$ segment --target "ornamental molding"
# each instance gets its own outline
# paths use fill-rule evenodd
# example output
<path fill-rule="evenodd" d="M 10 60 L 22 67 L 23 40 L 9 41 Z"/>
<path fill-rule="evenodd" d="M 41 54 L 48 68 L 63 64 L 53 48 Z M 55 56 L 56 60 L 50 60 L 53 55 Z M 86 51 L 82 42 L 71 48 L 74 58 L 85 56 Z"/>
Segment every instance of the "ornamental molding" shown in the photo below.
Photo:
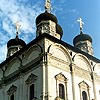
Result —
<path fill-rule="evenodd" d="M 80 84 L 79 82 L 79 87 L 86 90 L 90 88 L 90 86 L 83 80 Z"/>
<path fill-rule="evenodd" d="M 8 95 L 10 95 L 14 93 L 15 91 L 16 93 L 17 87 L 13 85 L 12 85 L 7 92 Z"/>
<path fill-rule="evenodd" d="M 52 60 L 51 56 L 48 60 L 49 63 L 48 64 L 56 68 L 58 68 L 65 71 L 70 72 L 70 70 L 69 63 L 56 58 L 55 56 Z"/>
<path fill-rule="evenodd" d="M 61 73 L 60 73 L 56 75 L 55 78 L 57 80 L 67 82 L 67 78 Z"/>
<path fill-rule="evenodd" d="M 32 84 L 37 78 L 37 76 L 31 73 L 31 75 L 27 78 L 26 83 L 27 84 Z"/>
<path fill-rule="evenodd" d="M 75 66 L 74 69 L 75 67 L 74 74 L 75 76 L 79 76 L 80 77 L 88 80 L 91 81 L 91 76 L 90 72 L 83 69 L 79 67 Z"/>

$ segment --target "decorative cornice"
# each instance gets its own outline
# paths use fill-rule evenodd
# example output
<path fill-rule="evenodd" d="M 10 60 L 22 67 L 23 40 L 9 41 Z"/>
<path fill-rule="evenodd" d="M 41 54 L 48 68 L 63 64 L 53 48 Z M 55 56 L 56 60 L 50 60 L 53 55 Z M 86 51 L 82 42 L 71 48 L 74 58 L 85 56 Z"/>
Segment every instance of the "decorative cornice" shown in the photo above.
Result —
<path fill-rule="evenodd" d="M 61 69 L 65 71 L 70 72 L 69 62 L 64 61 L 56 57 L 49 55 L 48 60 L 48 64 L 54 67 Z"/>
<path fill-rule="evenodd" d="M 75 72 L 74 70 L 75 76 L 79 76 L 80 77 L 88 80 L 91 81 L 91 76 L 90 72 L 83 69 L 79 67 L 75 66 Z"/>

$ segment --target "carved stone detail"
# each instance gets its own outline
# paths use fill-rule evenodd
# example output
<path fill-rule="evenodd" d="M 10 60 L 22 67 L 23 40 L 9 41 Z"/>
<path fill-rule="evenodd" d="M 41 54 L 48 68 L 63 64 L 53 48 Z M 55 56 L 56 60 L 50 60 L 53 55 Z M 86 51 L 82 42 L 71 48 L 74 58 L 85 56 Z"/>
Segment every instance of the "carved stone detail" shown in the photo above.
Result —
<path fill-rule="evenodd" d="M 56 75 L 55 78 L 57 80 L 66 82 L 67 80 L 67 78 L 61 73 L 60 73 Z"/>
<path fill-rule="evenodd" d="M 31 73 L 31 74 L 26 81 L 26 84 L 32 84 L 37 78 L 37 76 Z"/>
<path fill-rule="evenodd" d="M 37 25 L 37 32 L 36 30 L 37 36 L 38 36 L 44 33 L 51 34 L 49 35 L 55 36 L 56 32 L 56 23 L 52 21 L 48 20 L 49 21 L 43 21 Z"/>
<path fill-rule="evenodd" d="M 79 87 L 85 89 L 86 90 L 90 88 L 88 84 L 83 80 L 80 84 L 79 82 Z"/>
<path fill-rule="evenodd" d="M 77 85 L 79 85 L 80 93 L 80 100 L 83 98 L 82 93 L 84 90 L 87 94 L 87 99 L 90 100 L 90 92 L 89 91 L 90 87 L 84 80 Z"/>
<path fill-rule="evenodd" d="M 56 27 L 55 23 L 51 21 L 50 24 L 50 32 L 55 34 L 56 32 Z"/>
<path fill-rule="evenodd" d="M 75 72 L 74 70 L 75 75 L 80 77 L 83 78 L 84 78 L 91 81 L 91 77 L 90 72 L 87 71 L 83 69 L 76 66 L 75 67 Z"/>
<path fill-rule="evenodd" d="M 69 63 L 56 58 L 55 56 L 55 58 L 51 59 L 53 58 L 49 58 L 49 64 L 53 66 L 54 67 L 61 69 L 68 72 L 70 71 Z"/>
<path fill-rule="evenodd" d="M 7 92 L 8 95 L 10 95 L 14 93 L 15 91 L 16 93 L 17 87 L 13 85 L 12 85 Z"/>
<path fill-rule="evenodd" d="M 49 23 L 44 23 L 42 26 L 42 33 L 50 33 L 50 28 L 48 24 Z"/>
<path fill-rule="evenodd" d="M 38 25 L 37 26 L 37 33 L 36 31 L 37 35 L 39 35 L 44 33 L 48 33 L 49 35 L 50 31 L 49 21 L 43 21 Z"/>

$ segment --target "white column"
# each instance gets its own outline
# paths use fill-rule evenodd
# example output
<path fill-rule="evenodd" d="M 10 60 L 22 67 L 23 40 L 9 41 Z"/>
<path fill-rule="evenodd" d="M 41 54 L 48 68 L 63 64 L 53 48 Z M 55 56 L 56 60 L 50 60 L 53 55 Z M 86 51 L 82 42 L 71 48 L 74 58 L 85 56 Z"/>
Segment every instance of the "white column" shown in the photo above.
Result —
<path fill-rule="evenodd" d="M 73 100 L 75 100 L 75 88 L 74 75 L 74 71 L 73 64 L 70 64 L 71 77 L 72 81 L 72 90 L 73 96 Z"/>
<path fill-rule="evenodd" d="M 43 62 L 41 62 L 42 74 L 42 91 L 41 96 L 42 100 L 45 100 L 45 64 L 44 66 Z"/>
<path fill-rule="evenodd" d="M 94 100 L 97 100 L 96 93 L 95 82 L 94 73 L 92 71 L 91 75 L 93 87 L 94 96 Z"/>

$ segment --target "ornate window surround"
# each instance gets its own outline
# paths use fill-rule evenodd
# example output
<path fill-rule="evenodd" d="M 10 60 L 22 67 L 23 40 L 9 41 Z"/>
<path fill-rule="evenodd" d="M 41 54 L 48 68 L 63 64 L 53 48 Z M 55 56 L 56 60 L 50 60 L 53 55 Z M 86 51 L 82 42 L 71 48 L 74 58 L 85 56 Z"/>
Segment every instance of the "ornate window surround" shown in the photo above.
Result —
<path fill-rule="evenodd" d="M 65 91 L 65 100 L 69 99 L 68 98 L 67 87 L 67 83 L 68 79 L 61 73 L 60 73 L 55 76 L 56 82 L 56 98 L 59 97 L 59 84 L 60 84 L 64 85 Z"/>
<path fill-rule="evenodd" d="M 8 96 L 8 100 L 10 100 L 12 93 L 14 95 L 14 99 L 15 98 L 17 87 L 14 85 L 12 85 L 8 90 L 7 92 Z"/>
<path fill-rule="evenodd" d="M 33 83 L 35 85 L 34 90 L 35 88 L 35 96 L 36 94 L 36 84 L 37 76 L 32 73 L 31 73 L 25 82 L 26 82 L 27 88 L 27 93 L 26 91 L 27 95 L 26 93 L 27 99 L 28 100 L 29 100 L 30 96 L 30 87 Z M 36 100 L 36 96 L 34 99 Z"/>
<path fill-rule="evenodd" d="M 84 80 L 77 85 L 79 85 L 80 93 L 80 100 L 83 100 L 82 93 L 84 90 L 87 94 L 87 100 L 90 100 L 90 92 L 89 94 L 90 87 Z"/>

